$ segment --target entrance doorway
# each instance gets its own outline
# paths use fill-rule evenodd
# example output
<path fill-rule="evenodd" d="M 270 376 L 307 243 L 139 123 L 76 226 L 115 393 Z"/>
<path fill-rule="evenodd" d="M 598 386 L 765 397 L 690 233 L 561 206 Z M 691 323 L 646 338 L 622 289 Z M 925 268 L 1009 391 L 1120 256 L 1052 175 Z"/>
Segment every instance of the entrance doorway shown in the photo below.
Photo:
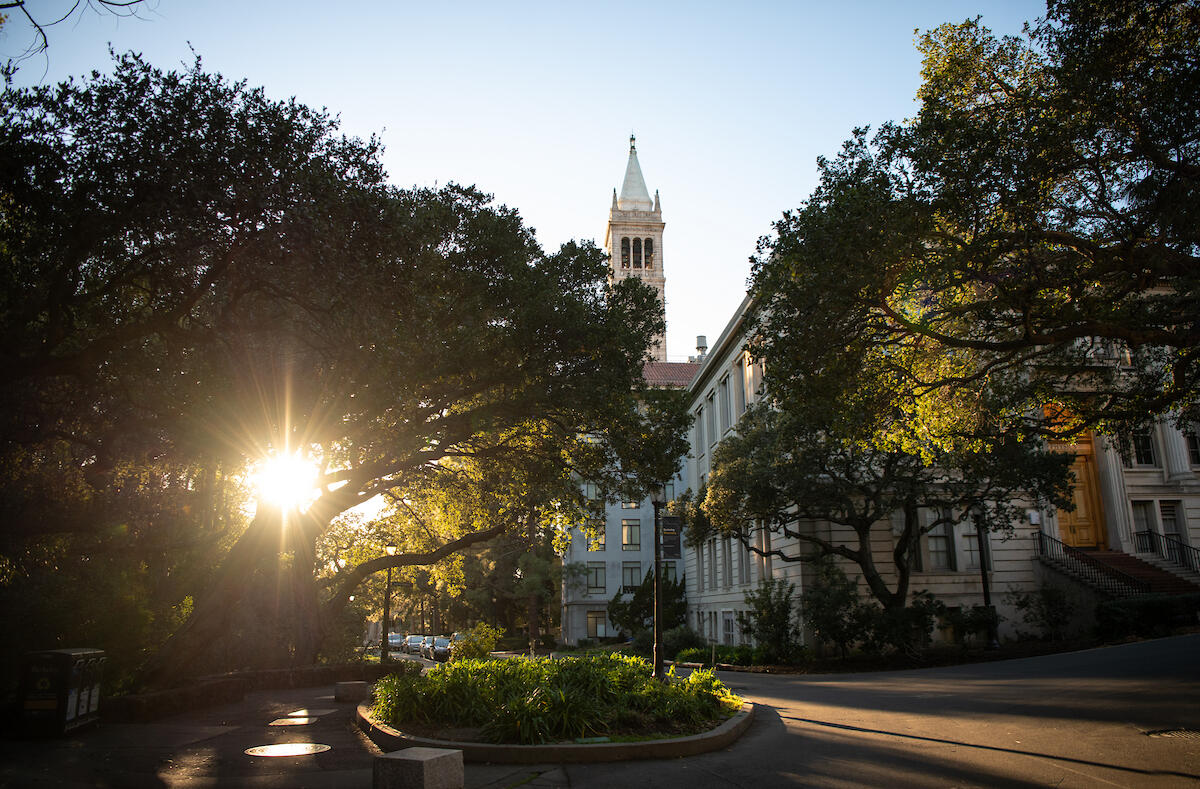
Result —
<path fill-rule="evenodd" d="M 1081 549 L 1103 549 L 1107 546 L 1105 521 L 1100 497 L 1094 446 L 1094 434 L 1089 432 L 1076 438 L 1074 443 L 1051 443 L 1051 450 L 1074 454 L 1075 458 L 1070 470 L 1074 476 L 1073 488 L 1071 494 L 1075 507 L 1073 511 L 1058 510 L 1059 537 L 1064 544 Z"/>

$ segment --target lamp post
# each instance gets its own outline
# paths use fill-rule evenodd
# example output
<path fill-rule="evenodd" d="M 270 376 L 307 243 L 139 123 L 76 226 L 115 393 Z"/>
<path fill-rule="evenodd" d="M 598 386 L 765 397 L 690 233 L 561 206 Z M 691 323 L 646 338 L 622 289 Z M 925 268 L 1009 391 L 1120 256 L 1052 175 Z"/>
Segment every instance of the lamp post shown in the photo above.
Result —
<path fill-rule="evenodd" d="M 975 508 L 973 512 L 976 530 L 984 605 L 988 612 L 987 639 L 986 650 L 993 650 L 999 649 L 998 633 L 996 612 L 992 603 L 988 565 L 987 543 L 985 535 L 985 520 L 981 509 Z"/>
<path fill-rule="evenodd" d="M 662 630 L 661 625 L 662 603 L 661 539 L 660 512 L 661 508 L 664 503 L 664 490 L 661 485 L 655 487 L 651 492 L 651 497 L 654 513 L 653 536 L 653 573 L 654 577 L 653 588 L 654 595 L 653 608 L 653 672 L 655 679 L 663 680 Z"/>
<path fill-rule="evenodd" d="M 390 605 L 392 581 L 392 566 L 388 564 L 383 607 L 381 644 L 380 649 L 380 663 L 390 662 L 389 647 L 389 631 Z M 388 557 L 396 555 L 397 547 L 394 542 L 389 542 L 384 549 Z"/>

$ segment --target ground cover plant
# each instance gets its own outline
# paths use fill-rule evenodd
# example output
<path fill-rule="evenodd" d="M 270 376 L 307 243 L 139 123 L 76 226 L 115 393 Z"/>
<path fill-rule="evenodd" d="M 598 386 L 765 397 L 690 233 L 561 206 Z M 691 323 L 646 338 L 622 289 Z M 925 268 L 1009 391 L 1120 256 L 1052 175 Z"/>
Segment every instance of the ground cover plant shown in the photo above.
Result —
<path fill-rule="evenodd" d="M 677 735 L 692 734 L 710 729 L 739 709 L 743 701 L 726 688 L 711 671 L 697 670 L 683 678 L 670 673 L 665 682 L 654 681 L 648 661 L 634 657 L 611 655 L 553 659 L 464 660 L 439 666 L 423 676 L 390 676 L 376 684 L 373 711 L 378 718 L 401 729 L 473 729 L 478 739 L 499 743 L 537 744 L 597 736 Z"/>

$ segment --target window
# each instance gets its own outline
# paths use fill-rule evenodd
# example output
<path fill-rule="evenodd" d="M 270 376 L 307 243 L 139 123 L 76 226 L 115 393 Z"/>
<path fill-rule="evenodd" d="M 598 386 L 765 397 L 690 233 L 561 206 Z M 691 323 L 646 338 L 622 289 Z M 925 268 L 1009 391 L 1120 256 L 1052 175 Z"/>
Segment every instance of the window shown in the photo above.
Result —
<path fill-rule="evenodd" d="M 1178 515 L 1179 511 L 1179 502 L 1169 501 L 1164 501 L 1159 503 L 1159 509 L 1163 534 L 1178 539 L 1181 532 L 1180 523 Z"/>
<path fill-rule="evenodd" d="M 641 547 L 640 532 L 640 519 L 622 519 L 622 551 L 640 551 Z"/>
<path fill-rule="evenodd" d="M 715 392 L 710 391 L 706 397 L 707 420 L 706 426 L 708 435 L 709 446 L 715 444 L 719 438 L 716 428 L 715 415 Z"/>
<path fill-rule="evenodd" d="M 652 238 L 646 238 L 644 241 L 644 246 L 645 260 L 644 267 L 648 269 L 652 268 L 654 263 L 654 242 Z"/>
<path fill-rule="evenodd" d="M 709 561 L 708 564 L 708 588 L 715 590 L 717 588 L 716 577 L 716 539 L 709 539 L 708 548 Z"/>
<path fill-rule="evenodd" d="M 735 644 L 735 620 L 733 611 L 722 611 L 723 634 L 722 643 L 731 646 Z"/>
<path fill-rule="evenodd" d="M 704 455 L 705 448 L 708 446 L 704 439 L 704 409 L 701 407 L 695 410 L 695 419 L 696 443 L 700 456 Z"/>
<path fill-rule="evenodd" d="M 743 414 L 747 407 L 746 387 L 745 364 L 745 357 L 743 356 L 736 361 L 734 375 L 735 415 L 739 417 Z"/>
<path fill-rule="evenodd" d="M 1152 433 L 1148 430 L 1142 430 L 1134 433 L 1133 438 L 1133 465 L 1138 466 L 1158 466 Z"/>
<path fill-rule="evenodd" d="M 696 573 L 697 583 L 697 591 L 702 593 L 705 589 L 705 584 L 704 547 L 703 543 L 696 544 L 696 561 L 697 569 Z"/>
<path fill-rule="evenodd" d="M 600 489 L 594 482 L 585 482 L 582 489 L 584 498 L 591 501 L 596 501 L 601 499 Z"/>
<path fill-rule="evenodd" d="M 731 538 L 725 537 L 723 541 L 722 550 L 722 579 L 723 585 L 727 588 L 731 586 L 733 582 L 732 567 L 732 551 Z"/>
<path fill-rule="evenodd" d="M 642 579 L 641 562 L 622 562 L 622 592 L 633 592 L 640 586 Z"/>
<path fill-rule="evenodd" d="M 963 554 L 965 558 L 965 567 L 960 569 L 973 570 L 980 570 L 980 545 L 978 533 L 974 524 L 968 524 L 961 533 Z M 988 570 L 992 569 L 988 540 L 985 532 L 983 550 L 983 560 Z"/>
<path fill-rule="evenodd" d="M 604 562 L 600 561 L 590 561 L 587 563 L 588 581 L 588 593 L 606 594 L 606 566 Z"/>
<path fill-rule="evenodd" d="M 621 238 L 621 266 L 624 270 L 630 268 L 630 242 L 628 238 Z"/>
<path fill-rule="evenodd" d="M 589 543 L 588 550 L 593 552 L 606 550 L 606 524 L 602 523 L 596 525 L 595 536 Z"/>
<path fill-rule="evenodd" d="M 929 532 L 927 538 L 927 544 L 930 570 L 956 570 L 954 538 L 951 524 L 941 524 Z"/>
<path fill-rule="evenodd" d="M 662 564 L 662 570 L 663 578 L 674 583 L 678 582 L 677 566 L 675 561 L 664 561 Z"/>
<path fill-rule="evenodd" d="M 739 559 L 739 580 L 742 585 L 747 585 L 751 583 L 751 552 L 748 545 L 744 544 L 740 544 Z"/>
<path fill-rule="evenodd" d="M 1186 442 L 1188 450 L 1190 464 L 1194 466 L 1200 466 L 1200 428 L 1194 425 L 1190 425 L 1184 432 Z"/>
<path fill-rule="evenodd" d="M 588 637 L 594 639 L 603 638 L 607 637 L 607 631 L 606 612 L 602 610 L 586 612 Z"/>
<path fill-rule="evenodd" d="M 721 379 L 719 386 L 720 414 L 720 427 L 722 434 L 731 426 L 730 380 L 728 374 Z"/>
<path fill-rule="evenodd" d="M 1153 508 L 1153 502 L 1149 501 L 1132 501 L 1131 504 L 1135 532 L 1143 532 L 1156 531 L 1154 527 L 1155 523 Z"/>
<path fill-rule="evenodd" d="M 622 502 L 622 509 L 636 509 L 640 506 L 640 502 Z"/>
<path fill-rule="evenodd" d="M 634 238 L 632 243 L 633 255 L 633 268 L 638 269 L 642 268 L 642 242 L 640 238 Z"/>

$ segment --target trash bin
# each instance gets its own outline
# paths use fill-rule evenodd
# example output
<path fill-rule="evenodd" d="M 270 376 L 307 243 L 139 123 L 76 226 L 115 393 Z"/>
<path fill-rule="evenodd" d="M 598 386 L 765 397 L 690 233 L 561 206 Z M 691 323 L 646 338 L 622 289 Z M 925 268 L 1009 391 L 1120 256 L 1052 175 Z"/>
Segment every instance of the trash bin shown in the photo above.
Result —
<path fill-rule="evenodd" d="M 27 653 L 22 677 L 21 702 L 22 733 L 33 735 L 60 735 L 98 721 L 101 681 L 106 655 L 102 650 L 90 648 L 68 648 Z"/>

